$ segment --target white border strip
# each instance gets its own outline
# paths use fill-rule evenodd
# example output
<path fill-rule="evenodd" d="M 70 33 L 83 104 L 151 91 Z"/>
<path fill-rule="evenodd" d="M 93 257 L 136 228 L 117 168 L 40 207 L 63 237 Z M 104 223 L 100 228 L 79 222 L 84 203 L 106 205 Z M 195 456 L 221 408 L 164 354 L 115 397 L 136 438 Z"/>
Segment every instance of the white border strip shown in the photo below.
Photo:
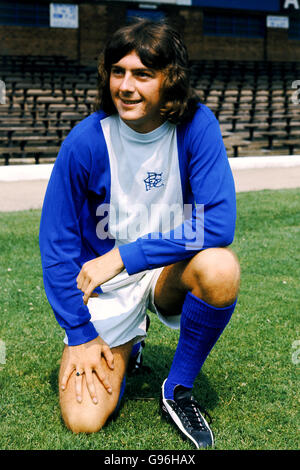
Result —
<path fill-rule="evenodd" d="M 26 164 L 22 165 L 16 165 L 0 166 L 0 181 L 5 182 L 15 181 L 36 180 L 48 180 L 50 177 L 53 168 L 53 164 Z"/>
<path fill-rule="evenodd" d="M 273 156 L 275 157 L 267 156 L 268 157 L 261 156 L 229 158 L 230 165 L 233 170 L 241 170 L 267 168 L 282 168 L 300 166 L 300 155 L 293 155 L 289 156 L 285 155 L 286 156 Z M 48 180 L 51 174 L 53 168 L 53 164 L 25 164 L 23 165 L 16 165 L 0 166 L 0 182 L 35 180 Z"/>
<path fill-rule="evenodd" d="M 286 155 L 282 156 L 261 156 L 229 158 L 230 165 L 233 170 L 254 169 L 265 168 L 282 168 L 300 166 L 300 155 Z"/>

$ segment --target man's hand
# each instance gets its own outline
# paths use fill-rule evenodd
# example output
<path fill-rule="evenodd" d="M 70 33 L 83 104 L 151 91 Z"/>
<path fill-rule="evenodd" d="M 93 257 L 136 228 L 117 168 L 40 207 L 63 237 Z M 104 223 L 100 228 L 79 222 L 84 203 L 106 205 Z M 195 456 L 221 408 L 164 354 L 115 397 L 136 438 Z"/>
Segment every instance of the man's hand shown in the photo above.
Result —
<path fill-rule="evenodd" d="M 117 247 L 101 256 L 87 262 L 83 266 L 77 278 L 77 287 L 84 293 L 83 300 L 86 305 L 95 288 L 116 276 L 118 274 L 124 269 L 124 265 L 118 249 Z"/>
<path fill-rule="evenodd" d="M 94 380 L 95 380 L 96 375 L 102 383 L 108 392 L 108 394 L 112 392 L 111 386 L 103 369 L 101 363 L 101 356 L 103 355 L 110 369 L 114 370 L 114 357 L 108 345 L 98 336 L 98 337 L 91 341 L 77 346 L 68 346 L 68 358 L 67 365 L 62 378 L 61 385 L 62 390 L 65 390 L 70 376 L 75 370 L 75 388 L 76 398 L 79 403 L 82 401 L 82 374 L 85 374 L 87 387 L 92 399 L 95 404 L 98 402 Z"/>

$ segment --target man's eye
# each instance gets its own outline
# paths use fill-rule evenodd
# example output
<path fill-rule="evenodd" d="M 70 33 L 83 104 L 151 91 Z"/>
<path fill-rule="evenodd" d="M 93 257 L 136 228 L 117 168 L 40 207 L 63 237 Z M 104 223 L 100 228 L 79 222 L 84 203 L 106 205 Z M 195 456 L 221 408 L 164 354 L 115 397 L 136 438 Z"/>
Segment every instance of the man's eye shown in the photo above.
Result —
<path fill-rule="evenodd" d="M 112 68 L 111 73 L 114 75 L 122 75 L 122 71 L 121 69 L 117 69 L 116 67 L 116 69 Z"/>
<path fill-rule="evenodd" d="M 149 78 L 151 77 L 151 73 L 147 71 L 139 71 L 137 72 L 137 76 L 138 76 L 142 78 Z"/>

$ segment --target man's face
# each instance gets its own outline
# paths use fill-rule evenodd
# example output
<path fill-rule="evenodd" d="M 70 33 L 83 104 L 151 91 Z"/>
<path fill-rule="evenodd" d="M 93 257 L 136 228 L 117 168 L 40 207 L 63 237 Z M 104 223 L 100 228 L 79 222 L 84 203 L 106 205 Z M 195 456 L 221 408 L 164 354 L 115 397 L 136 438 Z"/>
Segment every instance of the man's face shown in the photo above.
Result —
<path fill-rule="evenodd" d="M 141 61 L 136 53 L 133 51 L 125 56 L 116 63 L 112 65 L 110 76 L 110 88 L 112 99 L 120 117 L 129 127 L 138 132 L 145 133 L 150 132 L 161 125 L 164 121 L 160 114 L 160 110 L 162 103 L 162 97 L 164 77 L 163 72 L 147 68 Z"/>

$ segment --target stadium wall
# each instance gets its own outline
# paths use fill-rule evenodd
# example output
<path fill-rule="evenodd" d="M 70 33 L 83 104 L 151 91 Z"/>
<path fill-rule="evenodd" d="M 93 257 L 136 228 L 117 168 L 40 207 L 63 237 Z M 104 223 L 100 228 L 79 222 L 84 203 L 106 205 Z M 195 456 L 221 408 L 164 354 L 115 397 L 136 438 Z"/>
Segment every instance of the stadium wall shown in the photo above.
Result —
<path fill-rule="evenodd" d="M 65 56 L 70 59 L 77 60 L 82 64 L 94 64 L 108 36 L 126 21 L 127 2 L 115 2 L 87 3 L 79 3 L 79 29 L 72 29 L 41 27 L 7 26 L 0 25 L 0 55 L 16 55 Z M 162 8 L 166 15 L 182 32 L 192 60 L 206 59 L 227 60 L 246 60 L 257 61 L 261 60 L 280 61 L 300 61 L 300 40 L 289 40 L 287 30 L 273 29 L 267 29 L 265 38 L 208 36 L 203 34 L 203 8 L 178 6 L 164 4 Z"/>
<path fill-rule="evenodd" d="M 39 55 L 44 56 L 49 56 L 64 55 L 71 59 L 77 59 L 78 35 L 77 30 L 38 27 L 6 26 L 0 26 L 0 55 L 6 55 L 35 56 Z"/>

